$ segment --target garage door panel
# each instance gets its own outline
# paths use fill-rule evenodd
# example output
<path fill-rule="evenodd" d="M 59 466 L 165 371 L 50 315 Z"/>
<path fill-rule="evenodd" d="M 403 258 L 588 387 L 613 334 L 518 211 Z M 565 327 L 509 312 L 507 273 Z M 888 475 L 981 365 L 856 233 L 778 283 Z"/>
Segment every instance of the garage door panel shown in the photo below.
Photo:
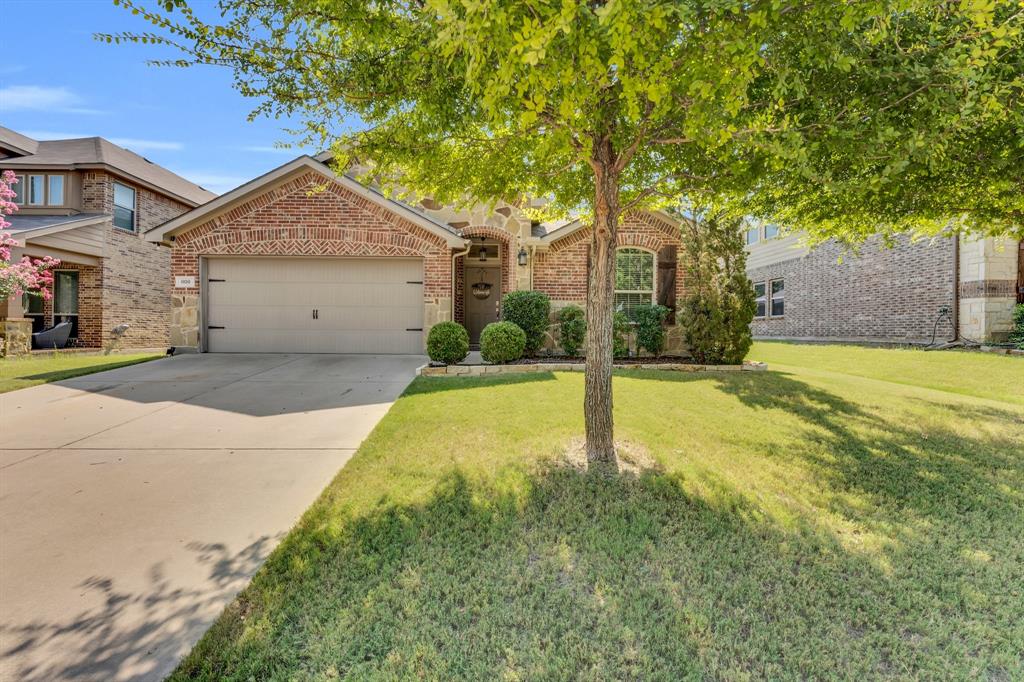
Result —
<path fill-rule="evenodd" d="M 423 298 L 422 261 L 417 259 L 214 258 L 207 261 L 207 279 L 205 288 L 207 308 L 207 349 L 212 352 L 383 353 L 422 354 Z"/>

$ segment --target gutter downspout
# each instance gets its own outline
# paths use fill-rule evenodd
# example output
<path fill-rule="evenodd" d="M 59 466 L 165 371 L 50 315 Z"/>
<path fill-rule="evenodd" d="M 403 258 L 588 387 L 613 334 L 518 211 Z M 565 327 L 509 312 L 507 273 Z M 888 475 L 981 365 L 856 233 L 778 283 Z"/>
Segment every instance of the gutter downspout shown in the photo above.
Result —
<path fill-rule="evenodd" d="M 468 255 L 472 247 L 472 240 L 468 240 L 464 251 L 458 252 L 452 255 L 451 277 L 452 287 L 451 292 L 450 315 L 450 320 L 454 321 L 456 293 L 454 290 L 454 286 L 456 281 L 455 271 L 456 263 L 456 259 Z"/>

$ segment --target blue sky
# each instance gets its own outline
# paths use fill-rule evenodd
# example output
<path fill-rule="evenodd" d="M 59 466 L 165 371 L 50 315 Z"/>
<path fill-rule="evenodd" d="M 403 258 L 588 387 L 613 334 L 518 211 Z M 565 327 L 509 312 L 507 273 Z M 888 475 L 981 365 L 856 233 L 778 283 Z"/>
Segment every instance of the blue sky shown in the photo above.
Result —
<path fill-rule="evenodd" d="M 274 149 L 274 142 L 288 141 L 287 122 L 263 118 L 251 123 L 245 120 L 254 103 L 232 90 L 229 71 L 213 67 L 161 68 L 145 65 L 146 59 L 173 56 L 177 53 L 145 45 L 109 45 L 93 40 L 93 32 L 146 31 L 154 27 L 108 0 L 0 0 L 0 13 L 5 30 L 0 42 L 5 61 L 0 64 L 0 124 L 41 140 L 99 135 L 127 147 L 219 194 L 291 159 L 302 151 Z M 211 0 L 195 0 L 195 8 L 213 7 Z"/>

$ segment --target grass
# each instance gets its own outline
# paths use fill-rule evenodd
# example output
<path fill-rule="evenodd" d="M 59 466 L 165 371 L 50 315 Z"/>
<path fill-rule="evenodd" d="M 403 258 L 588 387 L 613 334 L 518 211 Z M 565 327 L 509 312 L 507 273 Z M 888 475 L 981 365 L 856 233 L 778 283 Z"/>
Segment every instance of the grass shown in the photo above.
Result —
<path fill-rule="evenodd" d="M 118 368 L 162 357 L 162 354 L 144 353 L 146 354 L 102 355 L 83 355 L 71 353 L 54 352 L 41 355 L 37 354 L 23 358 L 0 358 L 0 394 L 36 385 Z"/>
<path fill-rule="evenodd" d="M 762 360 L 775 367 L 782 366 L 824 370 L 915 386 L 921 386 L 966 395 L 994 399 L 1024 405 L 1024 390 L 1021 386 L 1024 358 L 1003 356 L 975 351 L 927 351 L 916 348 L 892 349 L 846 345 L 797 344 L 778 342 L 758 342 L 748 357 L 753 360 Z"/>
<path fill-rule="evenodd" d="M 788 359 L 768 373 L 678 374 L 648 370 L 621 373 L 615 378 L 617 434 L 649 467 L 605 480 L 563 463 L 567 446 L 582 432 L 582 375 L 565 373 L 417 379 L 238 597 L 180 666 L 171 679 L 608 679 L 876 679 L 880 677 L 1007 680 L 1024 678 L 1024 410 L 1019 405 L 1024 363 L 1015 358 L 874 351 L 885 372 L 847 361 L 848 349 L 815 347 L 812 354 L 775 344 L 757 346 L 753 357 Z M 939 389 L 919 362 L 946 376 L 985 371 L 998 390 L 987 399 Z"/>

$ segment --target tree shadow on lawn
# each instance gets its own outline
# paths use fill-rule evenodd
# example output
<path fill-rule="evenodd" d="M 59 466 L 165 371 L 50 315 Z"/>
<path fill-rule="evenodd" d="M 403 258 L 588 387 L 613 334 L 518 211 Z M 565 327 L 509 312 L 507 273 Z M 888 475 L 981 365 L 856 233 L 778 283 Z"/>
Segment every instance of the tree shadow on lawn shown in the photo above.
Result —
<path fill-rule="evenodd" d="M 914 548 L 895 548 L 893 559 L 908 569 L 888 572 L 863 553 L 852 551 L 809 517 L 783 526 L 744 495 L 717 479 L 715 496 L 694 495 L 682 475 L 653 472 L 606 479 L 553 463 L 532 472 L 510 472 L 487 484 L 453 469 L 421 504 L 386 503 L 356 515 L 345 504 L 343 492 L 323 495 L 171 679 L 219 679 L 411 677 L 438 679 L 677 679 L 913 677 L 1009 679 L 1024 672 L 1012 592 L 1024 577 L 1013 556 L 997 555 L 990 560 L 999 582 L 977 574 L 975 559 L 923 543 Z M 922 585 L 916 571 L 939 572 L 955 579 L 946 586 Z"/>

